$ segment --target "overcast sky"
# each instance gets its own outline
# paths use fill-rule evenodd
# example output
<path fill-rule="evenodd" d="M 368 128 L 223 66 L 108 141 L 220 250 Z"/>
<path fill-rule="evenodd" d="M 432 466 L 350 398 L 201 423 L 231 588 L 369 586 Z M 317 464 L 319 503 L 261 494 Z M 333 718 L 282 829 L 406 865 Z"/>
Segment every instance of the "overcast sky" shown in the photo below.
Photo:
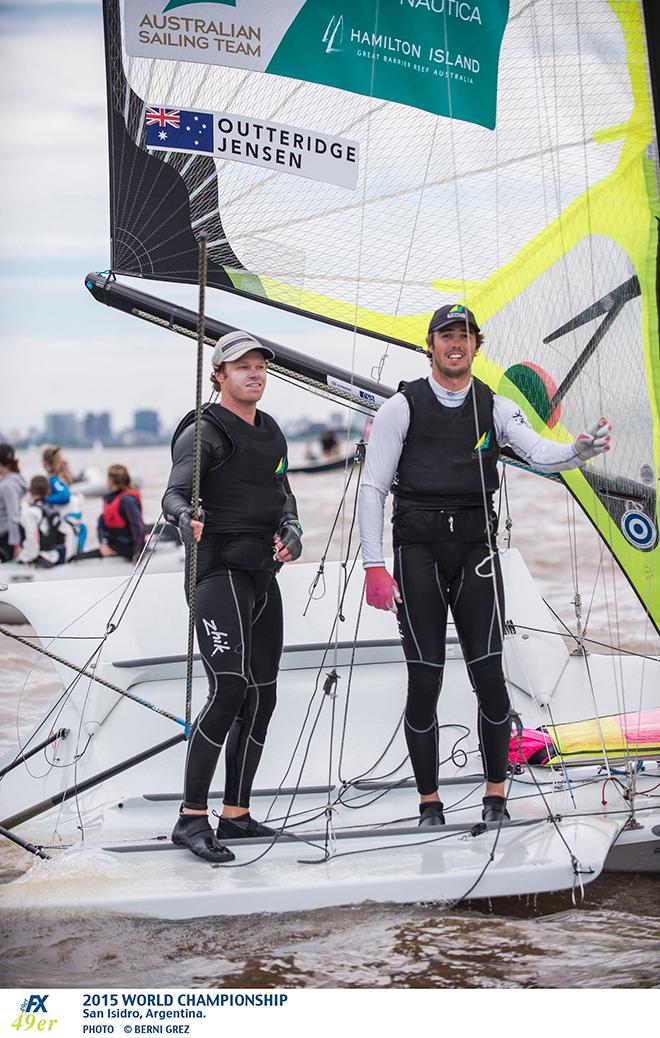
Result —
<path fill-rule="evenodd" d="M 134 408 L 156 406 L 170 424 L 194 403 L 194 343 L 147 326 L 95 303 L 82 285 L 88 270 L 103 270 L 109 265 L 107 142 L 101 6 L 98 0 L 82 0 L 9 3 L 0 0 L 0 52 L 3 146 L 0 155 L 0 369 L 1 373 L 0 434 L 41 425 L 46 411 L 112 410 L 120 424 L 130 420 Z M 208 294 L 207 313 L 295 347 L 323 352 L 337 364 L 351 366 L 352 335 L 332 331 L 310 321 L 293 319 L 269 307 L 226 296 L 214 290 Z M 290 414 L 327 414 L 338 407 L 271 379 L 264 405 L 281 419 Z M 178 291 L 152 283 L 147 290 L 196 308 L 196 289 L 182 286 Z M 383 351 L 375 345 L 365 370 Z"/>

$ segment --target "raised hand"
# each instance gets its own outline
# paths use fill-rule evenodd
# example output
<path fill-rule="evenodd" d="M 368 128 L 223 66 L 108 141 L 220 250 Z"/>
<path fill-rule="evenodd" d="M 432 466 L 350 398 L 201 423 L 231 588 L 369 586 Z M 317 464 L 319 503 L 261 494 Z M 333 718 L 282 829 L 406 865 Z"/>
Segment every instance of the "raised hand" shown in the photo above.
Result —
<path fill-rule="evenodd" d="M 612 426 L 605 417 L 600 417 L 587 432 L 579 434 L 574 442 L 574 448 L 579 457 L 585 462 L 602 453 L 610 450 Z"/>

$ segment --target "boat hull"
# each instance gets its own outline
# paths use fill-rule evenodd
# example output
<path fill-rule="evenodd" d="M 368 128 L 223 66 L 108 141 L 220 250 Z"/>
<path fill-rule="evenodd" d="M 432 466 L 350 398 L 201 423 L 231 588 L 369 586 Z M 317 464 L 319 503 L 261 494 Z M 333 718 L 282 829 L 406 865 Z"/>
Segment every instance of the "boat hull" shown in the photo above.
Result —
<path fill-rule="evenodd" d="M 359 592 L 345 598 L 339 638 L 332 638 L 338 591 L 343 575 L 338 564 L 326 565 L 326 595 L 306 608 L 315 567 L 296 565 L 282 571 L 286 639 L 278 686 L 278 698 L 252 802 L 252 814 L 272 827 L 277 836 L 256 844 L 244 840 L 235 846 L 237 866 L 211 867 L 168 842 L 178 809 L 186 746 L 183 741 L 95 783 L 95 779 L 182 732 L 176 722 L 99 684 L 99 678 L 177 717 L 184 713 L 186 617 L 180 574 L 147 575 L 133 597 L 121 577 L 14 587 L 5 597 L 40 630 L 63 634 L 48 646 L 75 667 L 84 664 L 95 644 L 104 643 L 94 671 L 76 682 L 56 721 L 71 733 L 25 767 L 17 747 L 5 755 L 0 767 L 20 758 L 0 784 L 0 822 L 26 840 L 52 848 L 52 861 L 36 861 L 25 875 L 3 887 L 3 903 L 10 909 L 74 908 L 175 918 L 296 910 L 369 901 L 416 902 L 527 895 L 575 888 L 593 881 L 604 868 L 657 871 L 660 812 L 647 794 L 658 781 L 656 764 L 646 761 L 627 797 L 598 765 L 572 769 L 527 767 L 510 778 L 509 801 L 513 822 L 496 831 L 481 824 L 482 775 L 473 694 L 456 634 L 450 631 L 439 716 L 442 763 L 440 785 L 448 826 L 429 835 L 417 829 L 417 800 L 401 725 L 407 673 L 392 614 L 359 609 Z M 526 727 L 581 719 L 593 715 L 592 687 L 597 689 L 601 714 L 615 711 L 623 678 L 647 707 L 658 693 L 653 663 L 636 657 L 572 656 L 557 633 L 520 557 L 512 551 L 503 558 L 510 626 L 504 660 L 511 695 Z M 193 716 L 206 700 L 207 682 L 200 661 L 194 662 Z M 32 733 L 31 746 L 48 736 L 54 722 L 50 716 Z M 221 810 L 222 770 L 218 771 L 209 804 Z M 68 687 L 76 673 L 62 661 L 54 665 Z M 104 636 L 111 616 L 121 619 L 109 638 Z M 334 670 L 338 681 L 326 685 L 326 675 Z"/>

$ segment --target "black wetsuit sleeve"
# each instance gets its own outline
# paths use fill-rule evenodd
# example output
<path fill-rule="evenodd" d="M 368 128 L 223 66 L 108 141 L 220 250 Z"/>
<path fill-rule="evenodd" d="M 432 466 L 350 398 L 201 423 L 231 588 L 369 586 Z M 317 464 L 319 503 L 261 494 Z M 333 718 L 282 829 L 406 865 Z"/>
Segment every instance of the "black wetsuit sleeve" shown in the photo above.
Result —
<path fill-rule="evenodd" d="M 182 512 L 191 507 L 193 469 L 194 426 L 190 425 L 184 429 L 178 437 L 173 447 L 173 462 L 167 487 L 162 500 L 163 513 L 168 521 L 177 525 Z M 226 450 L 220 438 L 220 434 L 203 422 L 202 427 L 201 458 L 201 482 L 210 470 L 222 462 Z"/>
<path fill-rule="evenodd" d="M 284 508 L 284 514 L 289 514 L 299 519 L 296 499 L 292 491 L 289 483 L 288 476 L 285 475 L 283 482 L 284 488 L 287 494 L 287 499 Z"/>
<path fill-rule="evenodd" d="M 100 543 L 107 543 L 109 534 L 102 515 L 98 517 L 97 526 L 97 536 Z"/>

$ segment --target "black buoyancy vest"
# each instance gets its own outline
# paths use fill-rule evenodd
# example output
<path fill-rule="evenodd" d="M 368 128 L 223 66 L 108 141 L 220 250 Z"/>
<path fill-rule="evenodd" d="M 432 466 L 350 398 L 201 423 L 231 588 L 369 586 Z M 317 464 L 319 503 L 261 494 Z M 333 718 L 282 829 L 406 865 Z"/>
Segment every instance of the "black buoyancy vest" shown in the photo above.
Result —
<path fill-rule="evenodd" d="M 35 502 L 42 513 L 42 518 L 38 524 L 39 547 L 41 551 L 49 551 L 60 547 L 65 541 L 65 536 L 61 526 L 61 516 L 56 507 L 48 504 L 42 499 Z"/>
<path fill-rule="evenodd" d="M 392 489 L 398 505 L 430 509 L 460 509 L 483 506 L 484 485 L 489 507 L 491 496 L 499 487 L 497 464 L 499 450 L 493 425 L 493 391 L 478 379 L 473 378 L 474 394 L 476 401 L 476 424 L 472 392 L 468 393 L 463 404 L 454 408 L 444 406 L 436 397 L 426 377 L 404 385 L 402 391 L 410 406 L 410 423 Z"/>
<path fill-rule="evenodd" d="M 202 415 L 204 423 L 209 423 L 222 433 L 228 442 L 225 456 L 221 464 L 208 471 L 201 481 L 200 494 L 205 515 L 205 532 L 264 537 L 270 541 L 280 522 L 289 496 L 283 484 L 287 465 L 287 443 L 281 430 L 273 418 L 264 412 L 257 411 L 257 424 L 251 425 L 219 404 L 206 405 Z M 174 437 L 195 420 L 193 411 L 179 425 Z"/>

